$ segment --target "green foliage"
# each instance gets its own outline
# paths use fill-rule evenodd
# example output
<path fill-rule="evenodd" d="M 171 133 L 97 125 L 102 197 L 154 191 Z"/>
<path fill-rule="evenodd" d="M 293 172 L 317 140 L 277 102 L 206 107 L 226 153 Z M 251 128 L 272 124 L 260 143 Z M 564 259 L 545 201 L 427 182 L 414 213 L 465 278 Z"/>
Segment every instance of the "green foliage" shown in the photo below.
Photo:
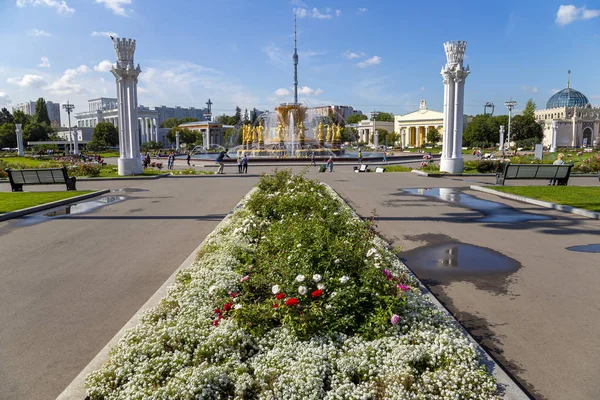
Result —
<path fill-rule="evenodd" d="M 390 166 L 385 166 L 385 172 L 411 172 L 413 168 L 400 165 L 388 165 Z"/>
<path fill-rule="evenodd" d="M 174 170 L 170 173 L 173 175 L 211 175 L 216 173 L 214 171 L 196 170 L 193 168 L 185 168 L 187 169 L 179 170 Z"/>
<path fill-rule="evenodd" d="M 77 164 L 68 165 L 67 167 L 69 176 L 84 177 L 96 177 L 100 176 L 102 169 L 102 165 L 95 163 L 75 163 Z"/>
<path fill-rule="evenodd" d="M 358 132 L 357 129 L 349 127 L 345 127 L 341 132 L 340 134 L 342 143 L 347 142 L 355 142 L 358 136 Z"/>
<path fill-rule="evenodd" d="M 191 144 L 202 144 L 203 139 L 201 133 L 187 128 L 182 128 L 176 127 L 171 129 L 167 135 L 167 140 L 171 143 L 176 143 L 176 134 L 179 133 L 180 139 L 180 144 L 190 145 Z"/>
<path fill-rule="evenodd" d="M 575 165 L 572 170 L 573 172 L 582 173 L 600 172 L 600 155 L 596 154 L 595 156 L 582 160 L 580 163 Z"/>
<path fill-rule="evenodd" d="M 236 116 L 229 116 L 224 114 L 216 118 L 216 122 L 220 123 L 224 125 L 234 125 L 234 127 L 238 123 L 235 117 Z"/>
<path fill-rule="evenodd" d="M 44 123 L 49 126 L 51 126 L 51 122 L 48 114 L 46 102 L 44 98 L 39 98 L 36 103 L 34 116 L 33 117 L 33 122 L 40 124 Z"/>
<path fill-rule="evenodd" d="M 525 117 L 535 119 L 535 115 L 534 113 L 536 109 L 536 105 L 532 98 L 530 98 L 527 102 L 522 114 Z"/>
<path fill-rule="evenodd" d="M 376 266 L 391 263 L 373 246 L 374 230 L 372 223 L 354 220 L 348 209 L 342 208 L 340 203 L 328 193 L 325 187 L 316 181 L 309 181 L 299 175 L 293 176 L 290 171 L 280 171 L 271 176 L 263 176 L 258 185 L 259 189 L 246 205 L 248 210 L 267 220 L 259 226 L 249 225 L 246 233 L 257 242 L 256 251 L 246 255 L 246 262 L 239 272 L 249 276 L 241 282 L 237 299 L 246 305 L 234 313 L 237 323 L 252 333 L 263 334 L 278 326 L 287 327 L 298 336 L 306 338 L 315 334 L 358 333 L 367 338 L 377 338 L 388 332 L 391 326 L 389 320 L 393 314 L 403 315 L 407 299 L 396 285 L 410 283 L 407 276 L 392 277 Z M 273 288 L 277 284 L 281 299 L 276 298 Z M 297 298 L 298 305 L 289 303 Z"/>
<path fill-rule="evenodd" d="M 429 143 L 436 144 L 441 140 L 441 135 L 439 132 L 436 128 L 430 127 L 427 133 L 427 140 Z"/>
<path fill-rule="evenodd" d="M 26 114 L 22 111 L 18 110 L 15 110 L 13 116 L 15 125 L 16 124 L 21 124 L 23 129 L 29 124 L 32 122 L 32 116 Z"/>
<path fill-rule="evenodd" d="M 161 143 L 154 141 L 150 141 L 143 143 L 140 147 L 141 151 L 145 152 L 149 151 L 162 149 L 163 145 Z"/>
<path fill-rule="evenodd" d="M 49 192 L 46 191 L 42 192 L 34 192 L 0 193 L 0 213 L 4 213 L 18 210 L 69 198 L 89 193 L 92 191 L 66 191 Z"/>
<path fill-rule="evenodd" d="M 530 139 L 517 140 L 516 143 L 516 147 L 518 148 L 522 148 L 526 150 L 533 150 L 535 149 L 535 145 L 540 143 L 540 140 L 536 138 L 528 138 Z"/>
<path fill-rule="evenodd" d="M 257 120 L 258 116 L 258 112 L 256 108 L 253 108 L 250 113 L 250 122 L 252 125 L 256 125 Z"/>
<path fill-rule="evenodd" d="M 505 163 L 501 160 L 482 160 L 480 161 L 479 161 L 476 168 L 479 173 L 495 173 L 499 172 L 503 170 Z"/>
<path fill-rule="evenodd" d="M 419 170 L 427 172 L 439 172 L 440 170 L 440 165 L 436 163 L 428 163 L 427 165 L 423 166 L 420 167 Z"/>
<path fill-rule="evenodd" d="M 385 144 L 387 140 L 389 133 L 390 132 L 385 129 L 379 128 L 377 128 L 378 134 L 378 145 L 380 146 Z"/>
<path fill-rule="evenodd" d="M 117 128 L 111 123 L 107 122 L 99 122 L 96 126 L 92 135 L 92 141 L 100 145 L 104 143 L 105 146 L 112 147 L 119 145 L 119 136 Z"/>
<path fill-rule="evenodd" d="M 543 139 L 543 129 L 541 125 L 532 117 L 523 115 L 518 115 L 513 117 L 511 123 L 511 141 L 521 141 L 529 139 L 536 139 L 535 143 L 540 143 Z"/>
<path fill-rule="evenodd" d="M 86 145 L 86 149 L 89 151 L 94 152 L 100 152 L 104 151 L 108 148 L 106 144 L 102 141 L 98 141 L 92 140 Z"/>
<path fill-rule="evenodd" d="M 390 122 L 394 122 L 394 115 L 390 113 L 384 112 L 380 112 L 376 115 L 375 120 L 377 121 Z"/>
<path fill-rule="evenodd" d="M 489 188 L 503 192 L 536 199 L 577 208 L 581 208 L 597 212 L 600 212 L 600 187 L 579 186 L 494 186 Z"/>
<path fill-rule="evenodd" d="M 173 128 L 186 123 L 198 121 L 198 119 L 197 118 L 189 117 L 185 117 L 180 119 L 176 118 L 171 118 L 167 119 L 161 123 L 161 128 Z"/>
<path fill-rule="evenodd" d="M 7 122 L 0 125 L 0 148 L 4 148 L 7 147 L 12 148 L 16 148 L 17 144 L 16 131 L 15 124 Z"/>
<path fill-rule="evenodd" d="M 32 122 L 25 127 L 23 131 L 23 140 L 25 145 L 30 141 L 45 141 L 49 140 L 49 133 L 52 132 L 52 128 L 45 123 Z"/>
<path fill-rule="evenodd" d="M 346 123 L 349 124 L 355 124 L 359 122 L 368 118 L 367 115 L 361 114 L 353 114 L 346 118 Z"/>
<path fill-rule="evenodd" d="M 14 123 L 14 119 L 12 114 L 11 114 L 5 107 L 0 110 L 0 125 L 7 123 Z"/>

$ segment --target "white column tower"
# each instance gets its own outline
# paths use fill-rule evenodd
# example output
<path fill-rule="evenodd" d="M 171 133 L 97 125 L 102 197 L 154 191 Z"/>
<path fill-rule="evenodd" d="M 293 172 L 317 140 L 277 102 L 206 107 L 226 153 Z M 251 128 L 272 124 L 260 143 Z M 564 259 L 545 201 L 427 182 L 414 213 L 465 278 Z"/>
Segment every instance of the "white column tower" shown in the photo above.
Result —
<path fill-rule="evenodd" d="M 142 174 L 142 165 L 140 155 L 140 145 L 138 131 L 138 112 L 137 89 L 138 77 L 141 72 L 140 66 L 134 67 L 134 54 L 136 47 L 136 41 L 132 39 L 120 38 L 112 38 L 117 56 L 117 64 L 110 70 L 116 79 L 117 91 L 119 125 L 118 123 L 120 156 L 118 160 L 118 175 L 125 175 Z"/>
<path fill-rule="evenodd" d="M 23 135 L 22 124 L 17 124 L 15 125 L 16 129 L 17 145 L 18 151 L 18 156 L 22 157 L 23 155 L 24 157 Z"/>
<path fill-rule="evenodd" d="M 463 67 L 464 56 L 466 49 L 466 41 L 444 42 L 447 61 L 441 72 L 444 84 L 444 128 L 442 154 L 440 166 L 441 171 L 452 173 L 461 173 L 463 170 L 462 145 L 464 98 L 464 84 L 466 79 L 470 72 L 469 66 Z"/>

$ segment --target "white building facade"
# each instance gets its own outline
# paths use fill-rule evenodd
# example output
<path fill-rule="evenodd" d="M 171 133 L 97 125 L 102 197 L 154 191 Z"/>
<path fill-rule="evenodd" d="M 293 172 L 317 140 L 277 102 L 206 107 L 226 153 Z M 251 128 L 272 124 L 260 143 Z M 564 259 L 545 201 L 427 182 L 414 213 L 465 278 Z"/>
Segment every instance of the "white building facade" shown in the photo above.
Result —
<path fill-rule="evenodd" d="M 556 147 L 600 147 L 600 107 L 593 107 L 586 96 L 580 92 L 570 88 L 570 78 L 567 87 L 553 95 L 548 101 L 545 109 L 535 111 L 535 119 L 542 125 L 544 134 L 543 145 L 556 152 Z"/>
<path fill-rule="evenodd" d="M 444 113 L 428 109 L 427 104 L 425 100 L 421 100 L 419 109 L 413 112 L 407 114 L 394 117 L 394 132 L 399 135 L 402 147 L 420 147 L 427 142 L 427 132 L 432 129 L 436 129 L 443 136 L 443 130 Z"/>
<path fill-rule="evenodd" d="M 56 127 L 60 127 L 61 123 L 60 104 L 50 101 L 46 101 L 47 112 L 52 125 Z M 35 115 L 35 111 L 36 101 L 29 101 L 22 103 L 18 104 L 12 108 L 13 112 L 17 110 L 21 111 L 26 114 L 31 115 Z"/>
<path fill-rule="evenodd" d="M 368 145 L 380 145 L 383 143 L 376 143 L 375 132 L 380 129 L 384 129 L 389 132 L 394 132 L 394 122 L 390 122 L 367 120 L 361 120 L 357 125 L 357 129 L 358 141 L 364 143 Z"/>
<path fill-rule="evenodd" d="M 362 116 L 362 111 L 353 109 L 353 106 L 337 105 L 331 105 L 329 106 L 322 106 L 309 108 L 308 111 L 314 113 L 315 116 L 330 117 L 337 122 L 341 122 L 341 120 L 346 120 L 350 116 L 356 114 L 361 114 Z"/>

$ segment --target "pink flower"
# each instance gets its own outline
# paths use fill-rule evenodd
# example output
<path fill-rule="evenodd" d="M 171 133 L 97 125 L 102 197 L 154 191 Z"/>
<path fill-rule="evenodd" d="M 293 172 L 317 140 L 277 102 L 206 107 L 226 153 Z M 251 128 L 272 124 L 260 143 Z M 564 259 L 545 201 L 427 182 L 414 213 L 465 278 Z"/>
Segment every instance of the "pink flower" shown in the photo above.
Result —
<path fill-rule="evenodd" d="M 410 288 L 407 286 L 400 284 L 399 285 L 398 283 L 397 288 L 404 292 L 410 291 Z"/>
<path fill-rule="evenodd" d="M 239 280 L 241 281 L 239 282 L 244 282 L 248 280 L 250 277 L 251 276 L 247 275 Z"/>
<path fill-rule="evenodd" d="M 384 268 L 383 273 L 386 276 L 387 280 L 391 280 L 393 277 L 392 273 L 389 270 L 385 269 Z"/>
<path fill-rule="evenodd" d="M 395 314 L 393 316 L 392 314 L 391 321 L 392 325 L 397 325 L 400 321 L 400 316 L 399 316 Z"/>

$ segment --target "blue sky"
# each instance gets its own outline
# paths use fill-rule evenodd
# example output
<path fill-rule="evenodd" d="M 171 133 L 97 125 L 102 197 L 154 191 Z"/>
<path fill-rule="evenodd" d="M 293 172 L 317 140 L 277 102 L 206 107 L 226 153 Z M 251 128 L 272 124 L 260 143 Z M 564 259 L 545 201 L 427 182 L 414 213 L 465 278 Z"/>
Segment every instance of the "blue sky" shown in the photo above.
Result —
<path fill-rule="evenodd" d="M 401 114 L 417 109 L 423 97 L 431 109 L 442 110 L 443 86 L 439 73 L 445 61 L 443 41 L 467 40 L 467 60 L 472 72 L 466 82 L 465 111 L 469 114 L 481 113 L 486 101 L 496 103 L 498 113 L 506 113 L 503 103 L 512 97 L 522 107 L 530 96 L 541 109 L 553 92 L 566 86 L 567 70 L 572 69 L 572 87 L 586 94 L 592 103 L 600 104 L 600 82 L 597 73 L 600 55 L 600 0 L 576 3 L 546 0 L 463 1 L 459 2 L 438 1 L 418 2 L 399 1 L 219 0 L 0 0 L 0 36 L 4 45 L 0 54 L 0 107 L 42 97 L 57 102 L 69 100 L 76 105 L 76 111 L 85 111 L 88 99 L 102 96 L 115 97 L 115 83 L 109 69 L 116 56 L 107 32 L 137 40 L 136 60 L 143 70 L 140 80 L 140 103 L 147 106 L 173 105 L 202 107 L 210 97 L 216 114 L 233 113 L 234 107 L 268 109 L 293 98 L 293 15 L 298 14 L 298 31 L 300 100 L 308 105 L 345 104 L 368 112 L 374 109 Z"/>

